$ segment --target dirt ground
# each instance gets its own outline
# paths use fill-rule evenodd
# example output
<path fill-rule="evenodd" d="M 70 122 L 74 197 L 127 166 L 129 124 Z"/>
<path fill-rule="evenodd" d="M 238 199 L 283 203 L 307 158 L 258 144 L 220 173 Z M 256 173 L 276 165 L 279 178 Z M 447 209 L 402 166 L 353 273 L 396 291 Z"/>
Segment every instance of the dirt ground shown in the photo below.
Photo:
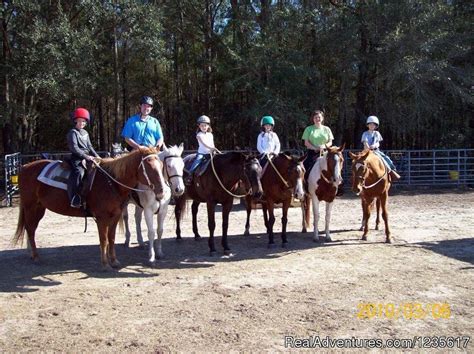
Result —
<path fill-rule="evenodd" d="M 87 232 L 83 234 L 84 220 L 62 216 L 47 212 L 38 229 L 37 238 L 41 259 L 38 265 L 32 263 L 25 249 L 11 246 L 10 241 L 16 227 L 18 207 L 0 209 L 0 352 L 50 351 L 67 352 L 157 352 L 288 351 L 288 344 L 309 343 L 308 339 L 383 339 L 416 339 L 415 349 L 422 343 L 437 347 L 438 336 L 453 337 L 454 349 L 464 346 L 467 335 L 472 339 L 462 351 L 474 352 L 473 280 L 474 270 L 474 190 L 394 192 L 389 200 L 390 222 L 394 244 L 384 244 L 384 230 L 370 230 L 368 242 L 360 241 L 359 228 L 361 216 L 360 200 L 350 194 L 335 200 L 331 228 L 334 242 L 317 244 L 311 241 L 312 233 L 301 234 L 301 213 L 299 208 L 291 208 L 289 216 L 289 248 L 268 248 L 260 209 L 253 212 L 251 220 L 251 236 L 244 237 L 245 211 L 237 205 L 231 214 L 229 240 L 233 257 L 208 256 L 206 206 L 201 206 L 199 215 L 203 240 L 197 242 L 192 238 L 190 213 L 186 217 L 182 227 L 184 240 L 178 243 L 174 238 L 175 223 L 170 209 L 163 244 L 165 256 L 153 269 L 147 263 L 147 251 L 138 248 L 135 242 L 129 250 L 117 245 L 118 256 L 123 267 L 115 272 L 101 272 L 97 232 L 94 223 L 90 218 Z M 364 312 L 366 303 L 373 303 L 384 312 Z M 280 231 L 281 210 L 277 210 L 276 231 Z M 221 235 L 220 212 L 217 216 L 217 236 Z M 119 234 L 116 242 L 123 243 L 125 235 Z"/>

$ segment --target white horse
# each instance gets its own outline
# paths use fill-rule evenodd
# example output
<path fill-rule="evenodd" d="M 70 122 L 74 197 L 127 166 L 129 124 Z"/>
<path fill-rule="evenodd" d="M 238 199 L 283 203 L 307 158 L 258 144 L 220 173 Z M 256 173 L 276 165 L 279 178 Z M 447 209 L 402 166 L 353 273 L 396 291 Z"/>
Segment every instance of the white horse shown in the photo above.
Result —
<path fill-rule="evenodd" d="M 140 184 L 138 185 L 138 189 L 147 190 L 144 192 L 137 192 L 140 206 L 131 199 L 135 204 L 135 216 L 137 239 L 140 248 L 144 248 L 144 243 L 141 231 L 141 225 L 142 213 L 144 213 L 148 231 L 149 247 L 149 263 L 154 264 L 157 258 L 159 259 L 163 257 L 161 239 L 163 232 L 164 221 L 167 214 L 167 210 L 172 196 L 181 196 L 184 192 L 183 172 L 184 168 L 184 164 L 182 156 L 183 148 L 183 143 L 179 146 L 173 146 L 169 148 L 164 147 L 164 150 L 158 155 L 163 164 L 163 172 L 164 178 L 167 183 L 164 189 L 164 197 L 160 200 L 156 200 L 152 191 L 148 191 L 148 187 Z M 130 241 L 130 231 L 128 223 L 128 214 L 127 207 L 124 207 L 123 216 L 125 227 L 125 247 L 129 247 Z M 153 224 L 153 215 L 157 213 L 157 231 L 156 233 Z"/>
<path fill-rule="evenodd" d="M 319 242 L 319 237 L 318 224 L 320 215 L 319 212 L 319 205 L 320 201 L 326 201 L 325 238 L 327 242 L 332 241 L 329 228 L 330 223 L 332 206 L 339 186 L 342 181 L 341 174 L 344 160 L 342 153 L 344 146 L 340 147 L 330 147 L 322 156 L 318 158 L 315 164 L 312 168 L 308 177 L 308 186 L 309 196 L 312 200 L 314 224 L 313 242 Z M 303 205 L 307 206 L 308 210 L 303 210 L 303 225 L 305 228 L 305 216 L 309 222 L 309 197 Z"/>

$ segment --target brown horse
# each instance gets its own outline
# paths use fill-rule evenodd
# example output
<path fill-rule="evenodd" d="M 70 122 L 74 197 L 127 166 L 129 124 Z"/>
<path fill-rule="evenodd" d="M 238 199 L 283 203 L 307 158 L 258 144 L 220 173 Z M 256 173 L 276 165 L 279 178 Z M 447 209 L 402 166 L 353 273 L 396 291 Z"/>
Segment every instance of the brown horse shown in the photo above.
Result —
<path fill-rule="evenodd" d="M 87 209 L 95 219 L 97 224 L 100 242 L 102 267 L 107 270 L 120 265 L 116 257 L 114 242 L 116 227 L 122 214 L 122 209 L 128 199 L 130 190 L 140 182 L 153 190 L 157 198 L 161 199 L 163 195 L 163 185 L 162 164 L 158 157 L 156 148 L 141 148 L 140 149 L 117 159 L 103 159 L 92 183 L 91 189 L 86 198 Z M 37 180 L 38 175 L 51 160 L 38 160 L 22 167 L 19 177 L 20 195 L 20 209 L 17 229 L 13 239 L 14 244 L 22 241 L 26 229 L 31 250 L 31 256 L 34 261 L 39 261 L 35 240 L 35 231 L 47 208 L 48 209 L 59 214 L 71 216 L 84 217 L 84 210 L 70 207 L 69 199 L 65 190 L 49 186 Z"/>
<path fill-rule="evenodd" d="M 388 221 L 388 214 L 387 210 L 388 194 L 391 184 L 388 174 L 388 171 L 380 157 L 369 150 L 365 150 L 357 154 L 349 153 L 352 160 L 352 191 L 361 197 L 363 213 L 364 232 L 361 240 L 367 240 L 368 224 L 371 206 L 375 199 L 377 199 L 377 204 L 379 203 L 382 210 L 382 215 L 385 225 L 386 243 L 391 243 L 391 239 Z"/>
<path fill-rule="evenodd" d="M 247 218 L 245 228 L 245 235 L 249 235 L 250 223 L 250 215 L 253 207 L 258 203 L 262 203 L 262 208 L 264 220 L 269 240 L 269 247 L 274 245 L 274 240 L 273 227 L 275 222 L 274 209 L 274 204 L 278 203 L 282 203 L 282 232 L 281 236 L 282 240 L 282 248 L 288 244 L 286 232 L 288 209 L 294 197 L 301 200 L 304 196 L 303 180 L 304 178 L 304 168 L 301 162 L 304 158 L 304 156 L 300 158 L 291 157 L 283 153 L 281 153 L 268 162 L 268 164 L 261 178 L 263 193 L 263 198 L 260 200 L 252 199 L 251 195 L 246 195 L 246 200 Z"/>
<path fill-rule="evenodd" d="M 239 189 L 240 184 L 244 185 L 247 194 L 251 194 L 255 197 L 260 197 L 262 193 L 262 187 L 260 181 L 261 167 L 256 157 L 240 152 L 229 152 L 222 154 L 218 154 L 211 158 L 210 164 L 207 169 L 201 176 L 195 175 L 191 186 L 186 187 L 184 195 L 176 199 L 175 214 L 177 224 L 176 229 L 177 239 L 181 239 L 180 220 L 183 214 L 182 211 L 185 207 L 186 199 L 192 199 L 192 226 L 195 239 L 200 239 L 197 226 L 197 214 L 200 202 L 205 202 L 207 205 L 208 221 L 208 226 L 210 234 L 208 242 L 211 255 L 216 253 L 214 242 L 215 218 L 215 208 L 217 203 L 222 204 L 222 245 L 224 249 L 224 255 L 230 255 L 230 249 L 228 245 L 227 236 L 229 214 L 232 209 L 234 198 L 245 196 L 235 194 Z M 190 163 L 189 159 L 185 159 L 185 162 Z"/>

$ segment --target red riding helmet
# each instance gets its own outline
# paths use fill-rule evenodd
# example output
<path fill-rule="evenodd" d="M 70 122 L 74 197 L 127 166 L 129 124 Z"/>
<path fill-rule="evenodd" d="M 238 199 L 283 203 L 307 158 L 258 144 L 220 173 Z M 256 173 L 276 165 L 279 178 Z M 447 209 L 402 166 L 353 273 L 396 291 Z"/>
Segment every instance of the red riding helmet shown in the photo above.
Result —
<path fill-rule="evenodd" d="M 78 108 L 74 111 L 73 120 L 74 120 L 78 118 L 82 118 L 87 120 L 88 122 L 90 119 L 90 114 L 88 110 L 84 108 Z"/>

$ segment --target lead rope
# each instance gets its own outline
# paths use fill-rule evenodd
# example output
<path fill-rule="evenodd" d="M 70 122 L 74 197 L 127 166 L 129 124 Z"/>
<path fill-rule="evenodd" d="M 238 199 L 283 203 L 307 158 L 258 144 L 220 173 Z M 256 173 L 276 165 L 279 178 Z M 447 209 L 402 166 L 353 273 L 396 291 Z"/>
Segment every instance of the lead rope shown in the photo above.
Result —
<path fill-rule="evenodd" d="M 270 164 L 273 168 L 274 170 L 280 178 L 281 180 L 288 189 L 290 188 L 289 184 L 287 182 L 280 173 L 270 158 L 269 154 L 265 153 L 265 155 Z"/>
<path fill-rule="evenodd" d="M 384 178 L 387 174 L 388 170 L 386 166 L 384 164 L 385 170 L 385 171 L 382 177 L 378 178 L 380 179 L 378 180 L 374 183 L 368 186 L 365 186 L 365 179 L 364 181 L 364 185 L 361 186 L 365 189 L 369 189 L 373 187 L 379 183 L 380 181 L 384 179 Z"/>
<path fill-rule="evenodd" d="M 249 193 L 242 195 L 238 195 L 234 194 L 227 189 L 223 184 L 219 178 L 216 172 L 213 160 L 215 155 L 211 154 L 211 165 L 214 175 L 216 178 L 221 187 L 230 195 L 236 198 L 240 198 L 244 197 Z"/>
<path fill-rule="evenodd" d="M 133 188 L 124 184 L 117 180 L 112 176 L 104 169 L 100 166 L 101 165 L 94 160 L 93 161 L 93 162 L 99 170 L 100 170 L 113 181 L 118 184 L 128 189 L 139 192 L 144 192 L 149 191 L 144 189 Z M 146 170 L 143 164 L 143 161 L 151 157 L 155 156 L 155 154 L 151 154 L 144 157 L 143 157 L 139 167 L 143 167 L 144 174 L 146 179 L 149 184 L 149 186 L 153 186 L 152 185 L 146 172 Z"/>

